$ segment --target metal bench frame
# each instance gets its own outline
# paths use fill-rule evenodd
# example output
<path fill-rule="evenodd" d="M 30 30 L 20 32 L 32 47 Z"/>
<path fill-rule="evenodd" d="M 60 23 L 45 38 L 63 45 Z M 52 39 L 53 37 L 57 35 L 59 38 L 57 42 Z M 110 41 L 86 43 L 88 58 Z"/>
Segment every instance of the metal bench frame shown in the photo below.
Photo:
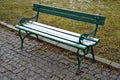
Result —
<path fill-rule="evenodd" d="M 35 34 L 38 40 L 38 38 L 39 34 L 29 31 L 23 28 L 24 27 L 26 27 L 25 24 L 30 23 L 29 21 L 34 19 L 35 23 L 36 22 L 38 21 L 39 13 L 45 13 L 53 15 L 67 18 L 80 21 L 87 22 L 93 24 L 95 24 L 95 27 L 90 33 L 86 34 L 80 34 L 78 43 L 75 44 L 77 45 L 77 47 L 73 45 L 63 42 L 60 41 L 55 39 L 50 38 L 46 36 L 40 35 L 41 36 L 42 36 L 49 39 L 59 42 L 60 42 L 67 45 L 77 48 L 76 54 L 78 62 L 77 74 L 78 72 L 79 74 L 80 69 L 80 65 L 82 61 L 85 57 L 86 55 L 90 53 L 91 54 L 92 54 L 93 63 L 95 61 L 94 54 L 93 46 L 97 44 L 99 41 L 99 39 L 95 38 L 98 27 L 98 25 L 104 25 L 105 19 L 105 17 L 101 15 L 87 13 L 71 10 L 62 8 L 54 7 L 46 5 L 40 4 L 34 4 L 33 6 L 33 10 L 37 12 L 36 15 L 31 18 L 24 18 L 26 17 L 21 18 L 18 25 L 15 25 L 17 26 L 15 27 L 19 29 L 19 34 L 21 41 L 21 50 L 23 47 L 23 43 L 25 38 L 31 34 Z M 93 42 L 97 42 L 93 45 L 88 45 L 82 44 L 82 42 L 81 41 L 85 39 L 87 40 L 91 40 L 92 38 Z M 22 35 L 21 30 L 25 31 L 26 33 L 26 35 L 24 36 Z M 82 55 L 79 54 L 79 50 L 82 50 L 84 54 Z M 84 47 L 81 47 L 78 45 L 77 44 L 83 45 L 82 46 Z M 97 41 L 93 40 L 96 39 L 97 39 Z M 88 37 L 91 36 L 93 37 Z M 61 38 L 62 40 L 62 37 Z"/>

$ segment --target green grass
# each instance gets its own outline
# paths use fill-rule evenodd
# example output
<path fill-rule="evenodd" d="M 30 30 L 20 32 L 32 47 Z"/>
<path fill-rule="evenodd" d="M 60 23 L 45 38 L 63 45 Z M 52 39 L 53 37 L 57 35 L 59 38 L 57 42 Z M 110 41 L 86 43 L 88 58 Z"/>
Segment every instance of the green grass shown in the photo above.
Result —
<path fill-rule="evenodd" d="M 120 0 L 23 0 L 25 1 L 19 0 L 0 0 L 0 20 L 4 21 L 13 25 L 16 25 L 18 22 L 20 17 L 24 16 L 29 17 L 33 16 L 35 12 L 33 10 L 32 12 L 32 7 L 33 3 L 41 3 L 50 5 L 58 7 L 71 9 L 81 11 L 97 14 L 100 13 L 106 17 L 106 21 L 104 26 L 99 27 L 98 34 L 97 32 L 97 36 L 101 41 L 101 42 L 95 49 L 95 54 L 99 56 L 107 59 L 110 60 L 120 63 Z M 67 19 L 61 18 L 54 16 L 42 14 L 39 16 L 41 17 L 40 22 L 44 23 L 58 27 L 72 31 L 80 33 L 88 32 L 89 31 L 93 28 L 91 24 L 81 23 L 82 22 Z"/>

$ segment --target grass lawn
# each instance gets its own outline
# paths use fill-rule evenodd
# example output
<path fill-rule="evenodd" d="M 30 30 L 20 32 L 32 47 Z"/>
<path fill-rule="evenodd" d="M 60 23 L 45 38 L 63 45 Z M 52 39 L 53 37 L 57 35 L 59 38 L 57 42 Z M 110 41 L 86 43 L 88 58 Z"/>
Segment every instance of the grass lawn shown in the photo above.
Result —
<path fill-rule="evenodd" d="M 23 0 L 0 0 L 0 20 L 4 21 L 13 25 L 16 25 L 18 22 L 20 17 L 24 16 L 29 17 L 33 16 L 35 12 L 32 11 L 32 7 L 33 3 L 41 3 L 58 7 L 71 9 L 81 11 L 97 14 L 100 13 L 106 17 L 106 21 L 104 26 L 100 26 L 98 30 L 97 37 L 101 40 L 100 44 L 96 46 L 95 51 L 96 55 L 107 59 L 110 60 L 120 63 L 120 0 Z M 52 25 L 65 29 L 79 33 L 82 33 L 90 31 L 93 27 L 92 26 L 94 25 L 79 22 L 79 21 L 70 20 L 53 16 L 42 14 L 39 16 L 41 17 L 40 22 Z"/>

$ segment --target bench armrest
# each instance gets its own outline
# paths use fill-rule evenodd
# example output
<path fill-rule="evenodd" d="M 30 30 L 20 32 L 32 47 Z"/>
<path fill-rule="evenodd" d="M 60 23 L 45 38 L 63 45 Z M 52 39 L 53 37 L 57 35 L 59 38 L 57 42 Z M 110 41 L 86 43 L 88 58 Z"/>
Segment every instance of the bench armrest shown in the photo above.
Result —
<path fill-rule="evenodd" d="M 79 43 L 87 46 L 91 46 L 96 45 L 99 41 L 99 39 L 92 37 L 89 36 L 89 34 L 81 34 L 79 38 Z"/>
<path fill-rule="evenodd" d="M 19 25 L 24 26 L 23 23 L 29 22 L 31 20 L 35 19 L 36 22 L 38 18 L 38 12 L 36 15 L 30 18 L 24 17 L 20 18 L 19 23 Z"/>
<path fill-rule="evenodd" d="M 23 23 L 25 23 L 33 19 L 34 19 L 34 17 L 30 18 L 22 17 L 21 19 L 20 17 L 19 24 L 19 25 L 23 26 Z"/>

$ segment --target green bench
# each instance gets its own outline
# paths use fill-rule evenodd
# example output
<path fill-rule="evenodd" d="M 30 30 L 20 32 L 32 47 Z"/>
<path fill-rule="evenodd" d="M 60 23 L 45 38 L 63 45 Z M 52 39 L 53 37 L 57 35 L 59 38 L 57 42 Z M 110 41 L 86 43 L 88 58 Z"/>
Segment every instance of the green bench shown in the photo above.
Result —
<path fill-rule="evenodd" d="M 93 46 L 94 46 L 99 43 L 99 39 L 95 38 L 98 27 L 98 25 L 104 25 L 105 17 L 101 15 L 93 14 L 82 12 L 66 9 L 55 7 L 50 6 L 41 4 L 34 4 L 33 7 L 33 11 L 35 11 L 37 12 L 36 15 L 31 18 L 24 18 L 26 17 L 21 18 L 18 25 L 15 27 L 19 29 L 19 34 L 21 41 L 21 50 L 23 47 L 23 43 L 25 38 L 31 34 L 35 34 L 38 39 L 38 36 L 41 36 L 57 42 L 62 43 L 69 46 L 76 48 L 77 48 L 76 54 L 78 62 L 77 74 L 80 70 L 80 65 L 83 59 L 86 55 L 90 53 L 92 56 L 94 62 L 94 55 Z M 40 23 L 37 22 L 40 13 L 50 14 L 53 15 L 67 18 L 79 21 L 81 21 L 93 24 L 95 25 L 94 29 L 89 33 L 88 34 L 82 33 L 84 34 L 80 34 L 73 32 L 69 31 L 58 28 L 48 25 Z M 25 31 L 26 33 L 26 34 L 24 37 L 21 33 L 21 31 Z M 85 54 L 81 55 L 79 54 L 79 50 L 80 50 Z"/>

